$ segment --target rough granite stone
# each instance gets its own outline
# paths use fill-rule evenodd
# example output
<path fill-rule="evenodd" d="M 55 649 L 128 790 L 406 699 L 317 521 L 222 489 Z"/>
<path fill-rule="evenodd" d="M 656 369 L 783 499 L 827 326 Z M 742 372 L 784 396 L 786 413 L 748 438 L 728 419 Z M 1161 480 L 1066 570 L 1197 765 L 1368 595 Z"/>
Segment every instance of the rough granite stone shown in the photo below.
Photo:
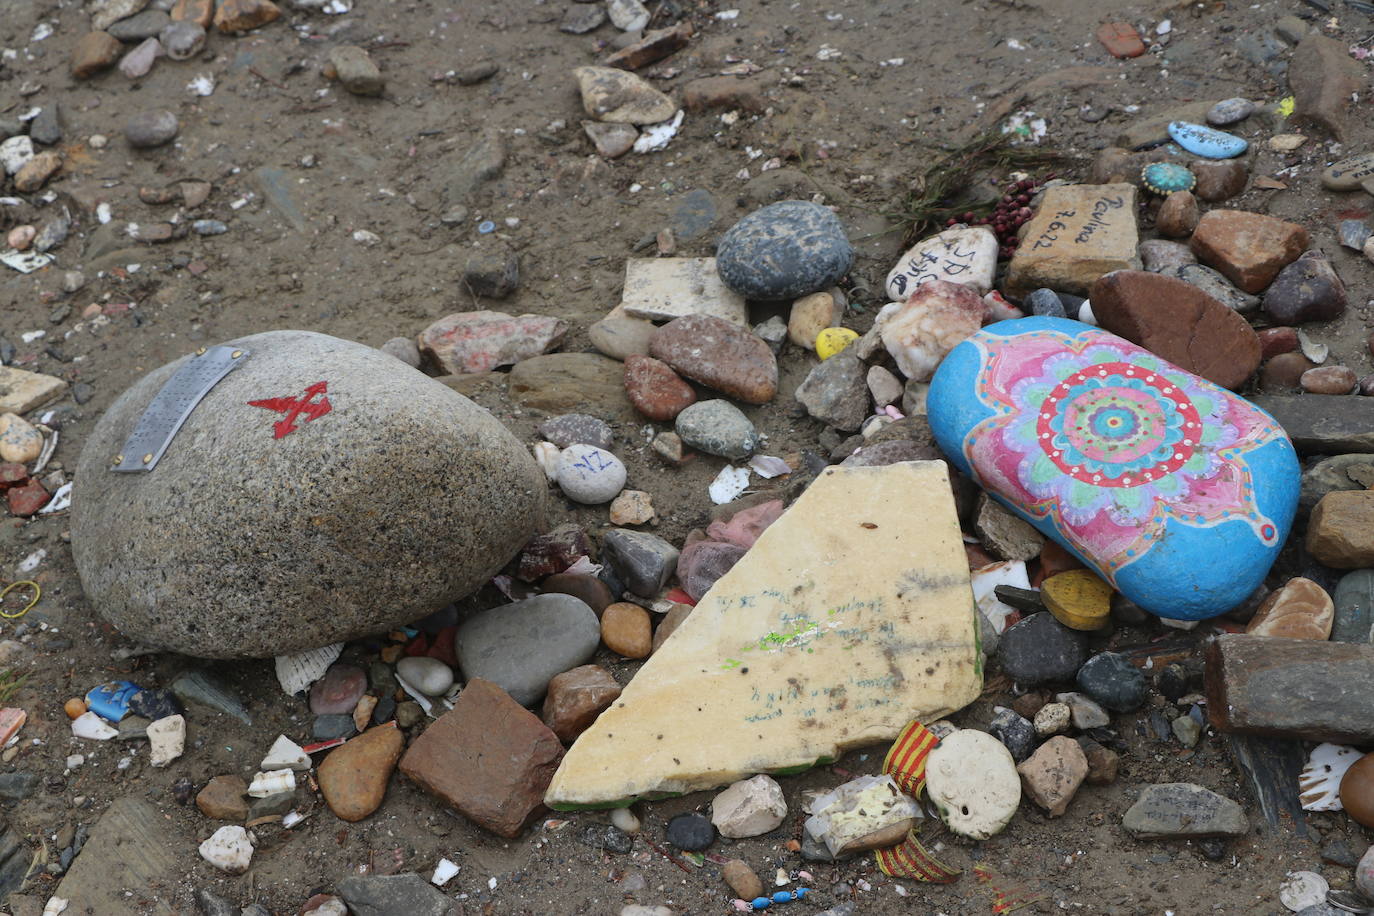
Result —
<path fill-rule="evenodd" d="M 143 410 L 180 362 L 152 371 L 118 399 L 98 422 L 80 458 L 73 501 L 72 546 L 85 593 L 102 616 L 141 642 L 199 657 L 238 658 L 267 657 L 352 639 L 419 618 L 477 588 L 515 554 L 541 523 L 547 483 L 521 443 L 485 410 L 371 347 L 305 331 L 273 331 L 230 342 L 249 353 L 243 365 L 220 381 L 193 411 L 152 473 L 113 473 L 109 467 Z M 303 398 L 307 387 L 323 383 L 331 410 L 313 419 L 301 414 L 279 439 L 287 415 L 248 402 L 274 398 Z"/>
<path fill-rule="evenodd" d="M 770 300 L 794 299 L 831 287 L 849 271 L 855 257 L 842 223 L 831 210 L 809 201 L 787 200 L 766 206 L 744 217 L 721 237 L 717 250 L 717 269 L 725 285 L 749 299 Z"/>

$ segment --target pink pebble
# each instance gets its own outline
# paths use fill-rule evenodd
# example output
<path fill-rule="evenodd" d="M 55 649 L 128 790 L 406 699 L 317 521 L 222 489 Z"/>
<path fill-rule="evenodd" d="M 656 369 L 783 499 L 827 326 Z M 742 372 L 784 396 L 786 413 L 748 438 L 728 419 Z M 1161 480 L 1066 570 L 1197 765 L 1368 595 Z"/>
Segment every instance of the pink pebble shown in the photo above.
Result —
<path fill-rule="evenodd" d="M 744 509 L 736 513 L 727 521 L 712 521 L 707 529 L 708 537 L 747 549 L 751 547 L 766 528 L 779 518 L 784 510 L 782 500 L 771 500 L 755 506 Z"/>
<path fill-rule="evenodd" d="M 32 243 L 36 235 L 36 230 L 34 226 L 25 224 L 15 227 L 9 232 L 6 240 L 9 247 L 19 251 L 26 250 Z"/>

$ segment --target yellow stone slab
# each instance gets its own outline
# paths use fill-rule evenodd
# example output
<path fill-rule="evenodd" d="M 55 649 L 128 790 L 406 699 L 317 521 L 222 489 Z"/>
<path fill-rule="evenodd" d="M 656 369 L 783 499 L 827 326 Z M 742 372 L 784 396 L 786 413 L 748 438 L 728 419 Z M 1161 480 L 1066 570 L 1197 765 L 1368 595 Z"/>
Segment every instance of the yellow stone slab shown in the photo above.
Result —
<path fill-rule="evenodd" d="M 1005 283 L 1008 293 L 1018 298 L 1040 287 L 1084 296 L 1099 277 L 1114 270 L 1142 268 L 1137 250 L 1136 189 L 1132 184 L 1120 184 L 1058 186 L 1047 189 L 1039 209 L 1027 225 L 1009 265 Z"/>
<path fill-rule="evenodd" d="M 909 462 L 880 467 L 828 468 L 699 603 L 691 615 L 638 672 L 619 698 L 570 748 L 545 795 L 547 804 L 557 809 L 627 804 L 630 800 L 713 788 L 756 773 L 796 771 L 837 757 L 847 749 L 892 740 L 911 719 L 935 720 L 962 708 L 980 695 L 982 672 L 968 568 L 944 462 Z"/>
<path fill-rule="evenodd" d="M 13 413 L 21 415 L 29 411 L 42 406 L 61 396 L 67 388 L 67 383 L 60 378 L 8 367 L 0 366 L 0 413 Z"/>

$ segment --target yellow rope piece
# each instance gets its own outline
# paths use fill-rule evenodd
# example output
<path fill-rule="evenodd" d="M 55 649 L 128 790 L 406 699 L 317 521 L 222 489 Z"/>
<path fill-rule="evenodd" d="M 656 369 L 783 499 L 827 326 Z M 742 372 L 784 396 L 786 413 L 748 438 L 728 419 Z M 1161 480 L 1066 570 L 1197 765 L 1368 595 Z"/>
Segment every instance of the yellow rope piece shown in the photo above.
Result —
<path fill-rule="evenodd" d="M 1 604 L 10 591 L 21 586 L 31 586 L 34 593 L 30 601 L 22 609 L 15 613 L 7 613 L 0 608 L 0 618 L 11 619 L 21 618 L 38 603 L 41 597 L 41 588 L 37 582 L 32 580 L 22 580 L 11 583 L 0 590 L 0 602 Z"/>

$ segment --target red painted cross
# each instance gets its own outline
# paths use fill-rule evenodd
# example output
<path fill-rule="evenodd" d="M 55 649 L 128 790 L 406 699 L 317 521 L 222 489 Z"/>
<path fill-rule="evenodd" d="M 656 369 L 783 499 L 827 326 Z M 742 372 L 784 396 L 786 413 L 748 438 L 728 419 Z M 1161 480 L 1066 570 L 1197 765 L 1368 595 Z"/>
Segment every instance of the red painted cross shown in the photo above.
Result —
<path fill-rule="evenodd" d="M 327 390 L 327 381 L 320 381 L 306 388 L 302 398 L 278 397 L 246 402 L 250 405 L 285 414 L 284 418 L 274 423 L 274 438 L 279 439 L 298 429 L 294 420 L 303 415 L 306 422 L 319 418 L 332 411 L 332 404 L 324 395 Z M 317 395 L 321 396 L 319 401 L 313 400 Z"/>

